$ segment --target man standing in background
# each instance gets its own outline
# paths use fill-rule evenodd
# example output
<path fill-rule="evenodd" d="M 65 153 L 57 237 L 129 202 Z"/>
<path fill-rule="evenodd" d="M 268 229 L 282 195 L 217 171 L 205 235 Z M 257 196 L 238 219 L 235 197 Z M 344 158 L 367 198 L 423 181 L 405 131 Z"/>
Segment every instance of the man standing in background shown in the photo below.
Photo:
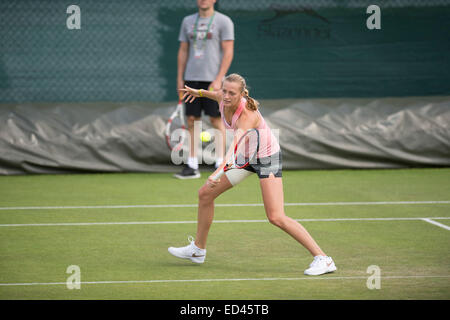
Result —
<path fill-rule="evenodd" d="M 215 0 L 197 0 L 198 12 L 184 18 L 181 27 L 179 37 L 180 44 L 177 61 L 178 65 L 177 74 L 177 89 L 182 89 L 186 85 L 194 89 L 217 90 L 221 88 L 223 78 L 227 73 L 233 59 L 234 43 L 234 25 L 229 17 L 214 10 Z M 222 147 L 216 148 L 216 168 L 222 163 L 225 146 L 225 130 L 220 115 L 218 103 L 212 100 L 204 98 L 199 98 L 190 103 L 185 103 L 188 128 L 190 135 L 190 151 L 187 163 L 180 174 L 174 176 L 181 179 L 199 178 L 200 174 L 198 170 L 197 147 L 194 143 L 194 122 L 201 120 L 202 111 L 210 117 L 210 121 L 213 127 L 221 131 L 222 135 Z M 217 140 L 215 145 L 220 145 Z"/>

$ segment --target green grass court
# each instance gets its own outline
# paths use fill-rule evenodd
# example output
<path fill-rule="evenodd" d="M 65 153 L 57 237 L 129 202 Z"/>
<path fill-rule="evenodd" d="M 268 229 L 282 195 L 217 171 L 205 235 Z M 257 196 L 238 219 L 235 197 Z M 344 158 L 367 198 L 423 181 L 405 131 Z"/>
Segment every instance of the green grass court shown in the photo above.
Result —
<path fill-rule="evenodd" d="M 231 204 L 235 206 L 217 206 L 208 244 L 208 257 L 202 266 L 170 256 L 168 246 L 185 246 L 189 235 L 195 236 L 197 191 L 209 173 L 204 171 L 200 180 L 182 181 L 172 178 L 172 174 L 92 174 L 70 175 L 0 176 L 0 299 L 272 299 L 450 299 L 450 230 L 443 227 L 450 226 L 450 169 L 402 169 L 385 170 L 284 171 L 283 176 L 287 216 L 300 220 L 326 253 L 334 258 L 338 268 L 337 272 L 318 277 L 307 277 L 302 273 L 313 259 L 306 250 L 289 236 L 266 221 L 257 177 L 251 177 L 216 200 L 216 204 Z M 75 264 L 81 269 L 81 289 L 68 290 L 66 268 Z M 369 290 L 366 285 L 369 265 L 378 265 L 381 271 L 381 288 Z"/>

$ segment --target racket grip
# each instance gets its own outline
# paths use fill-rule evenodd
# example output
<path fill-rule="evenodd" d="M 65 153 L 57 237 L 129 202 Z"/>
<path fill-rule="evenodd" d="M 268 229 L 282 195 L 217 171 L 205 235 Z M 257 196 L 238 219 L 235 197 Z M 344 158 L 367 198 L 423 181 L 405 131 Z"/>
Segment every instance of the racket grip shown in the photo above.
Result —
<path fill-rule="evenodd" d="M 217 175 L 212 176 L 213 181 L 214 180 L 217 180 L 225 173 L 223 169 L 216 174 Z"/>

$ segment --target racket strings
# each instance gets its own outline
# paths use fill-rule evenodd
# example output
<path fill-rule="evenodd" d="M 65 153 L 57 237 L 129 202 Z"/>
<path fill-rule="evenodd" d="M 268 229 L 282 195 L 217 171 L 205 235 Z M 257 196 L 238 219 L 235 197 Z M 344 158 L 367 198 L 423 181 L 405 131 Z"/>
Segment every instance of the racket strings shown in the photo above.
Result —
<path fill-rule="evenodd" d="M 181 124 L 177 123 L 172 123 L 169 133 L 168 139 L 171 146 L 174 147 L 180 144 L 184 141 L 185 137 L 185 133 L 183 128 L 182 128 Z"/>
<path fill-rule="evenodd" d="M 177 110 L 176 114 L 171 116 L 166 127 L 166 139 L 170 149 L 173 150 L 178 150 L 183 147 L 185 141 L 186 135 L 186 129 L 183 117 L 182 110 Z"/>
<path fill-rule="evenodd" d="M 255 130 L 251 130 L 241 137 L 236 147 L 235 156 L 235 163 L 237 167 L 244 167 L 250 162 L 255 159 L 256 161 L 256 155 L 258 150 L 259 140 L 258 132 Z"/>

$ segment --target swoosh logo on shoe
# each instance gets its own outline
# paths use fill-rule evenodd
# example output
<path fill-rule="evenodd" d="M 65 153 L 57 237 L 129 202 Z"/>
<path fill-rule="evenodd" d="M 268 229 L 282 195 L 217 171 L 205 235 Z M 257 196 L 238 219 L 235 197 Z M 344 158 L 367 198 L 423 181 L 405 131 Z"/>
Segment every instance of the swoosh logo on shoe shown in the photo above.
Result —
<path fill-rule="evenodd" d="M 329 267 L 332 265 L 332 262 L 328 263 L 326 263 L 328 268 Z"/>
<path fill-rule="evenodd" d="M 203 257 L 206 255 L 196 255 L 195 253 L 191 255 L 193 256 L 191 257 Z"/>

